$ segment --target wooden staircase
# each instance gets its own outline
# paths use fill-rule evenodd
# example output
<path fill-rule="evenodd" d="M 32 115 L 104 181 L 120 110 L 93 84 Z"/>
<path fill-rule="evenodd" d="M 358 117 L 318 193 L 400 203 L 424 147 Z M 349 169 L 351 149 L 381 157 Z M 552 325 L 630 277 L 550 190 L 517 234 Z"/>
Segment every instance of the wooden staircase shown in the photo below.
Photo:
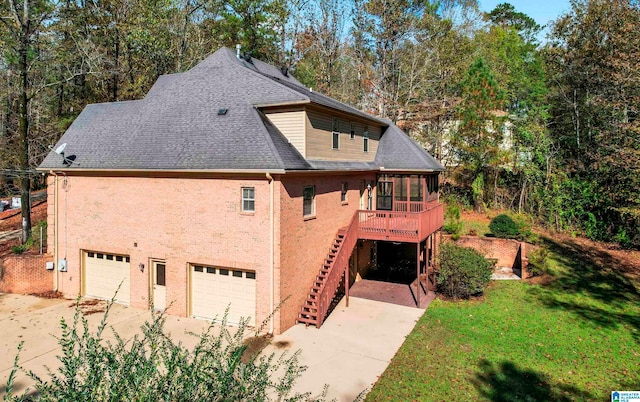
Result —
<path fill-rule="evenodd" d="M 340 285 L 344 280 L 349 268 L 349 260 L 357 240 L 357 220 L 358 216 L 356 212 L 349 226 L 339 230 L 336 236 L 328 254 L 320 270 L 313 283 L 309 293 L 298 315 L 297 322 L 309 325 L 315 325 L 319 328 L 322 324 L 328 313 L 331 307 L 332 302 L 339 289 Z"/>
<path fill-rule="evenodd" d="M 345 230 L 341 228 L 335 238 L 329 253 L 322 266 L 319 273 L 314 281 L 309 294 L 302 307 L 297 320 L 300 323 L 304 323 L 308 325 L 315 325 L 319 327 L 318 323 L 319 301 L 325 286 L 326 280 L 329 276 L 329 274 L 334 268 L 337 254 L 343 244 L 345 235 Z"/>

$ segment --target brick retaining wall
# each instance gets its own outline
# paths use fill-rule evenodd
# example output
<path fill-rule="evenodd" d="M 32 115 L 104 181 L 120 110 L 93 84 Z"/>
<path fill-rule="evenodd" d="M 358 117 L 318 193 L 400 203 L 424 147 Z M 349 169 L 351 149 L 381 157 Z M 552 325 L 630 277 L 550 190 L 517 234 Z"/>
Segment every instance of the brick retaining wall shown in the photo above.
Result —
<path fill-rule="evenodd" d="M 487 237 L 471 236 L 462 236 L 454 243 L 460 246 L 471 248 L 479 252 L 488 258 L 497 260 L 497 267 L 511 267 L 517 275 L 524 279 L 528 278 L 531 276 L 527 269 L 526 247 L 526 243 L 511 239 L 504 239 Z M 452 242 L 450 235 L 442 235 L 442 242 Z"/>
<path fill-rule="evenodd" d="M 53 290 L 53 270 L 46 270 L 46 262 L 53 261 L 53 257 L 49 255 L 18 255 L 7 257 L 0 261 L 0 292 L 9 293 L 30 294 L 34 294 L 47 292 Z"/>

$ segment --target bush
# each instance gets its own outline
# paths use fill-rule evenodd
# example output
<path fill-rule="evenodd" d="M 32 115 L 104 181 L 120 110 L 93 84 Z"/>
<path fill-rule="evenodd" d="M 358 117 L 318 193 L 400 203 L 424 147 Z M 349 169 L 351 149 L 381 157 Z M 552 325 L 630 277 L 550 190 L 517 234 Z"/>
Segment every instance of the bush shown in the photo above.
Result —
<path fill-rule="evenodd" d="M 445 221 L 443 227 L 444 231 L 452 235 L 452 240 L 459 240 L 460 236 L 463 226 L 463 224 L 460 219 L 461 215 L 459 204 L 447 204 L 445 214 Z"/>
<path fill-rule="evenodd" d="M 260 356 L 257 352 L 250 352 L 243 340 L 247 333 L 246 321 L 242 320 L 232 334 L 226 326 L 226 313 L 220 325 L 211 325 L 199 338 L 199 342 L 193 350 L 173 341 L 164 328 L 165 316 L 152 313 L 152 318 L 141 327 L 142 334 L 128 340 L 123 339 L 114 332 L 115 341 L 104 340 L 103 332 L 107 326 L 107 318 L 113 301 L 110 301 L 96 333 L 90 331 L 87 320 L 77 304 L 72 323 L 61 318 L 62 335 L 58 338 L 62 351 L 59 357 L 60 369 L 55 373 L 49 372 L 51 378 L 41 379 L 32 372 L 28 374 L 35 382 L 35 395 L 13 396 L 12 391 L 16 375 L 19 370 L 17 355 L 14 361 L 14 367 L 8 379 L 5 400 L 64 401 L 258 401 L 270 400 L 293 401 L 322 400 L 311 397 L 309 393 L 290 395 L 294 382 L 306 368 L 298 363 L 298 353 Z"/>
<path fill-rule="evenodd" d="M 27 251 L 30 247 L 31 245 L 27 243 L 23 244 L 22 244 L 14 246 L 11 247 L 11 251 L 15 254 L 17 255 L 22 254 Z"/>
<path fill-rule="evenodd" d="M 502 238 L 514 239 L 519 237 L 520 233 L 518 226 L 514 220 L 509 216 L 505 214 L 500 214 L 491 220 L 489 227 L 490 231 L 495 237 Z"/>
<path fill-rule="evenodd" d="M 440 266 L 437 276 L 438 291 L 448 297 L 456 299 L 461 298 L 468 299 L 469 297 L 482 294 L 490 281 L 492 272 L 493 264 L 478 252 L 472 249 L 463 247 L 450 243 L 446 243 L 441 247 L 440 254 Z"/>
<path fill-rule="evenodd" d="M 528 263 L 528 269 L 532 276 L 538 276 L 542 275 L 548 271 L 548 259 L 549 253 L 548 249 L 544 248 L 540 248 L 531 252 L 527 255 Z"/>
<path fill-rule="evenodd" d="M 489 229 L 494 236 L 500 238 L 527 240 L 532 238 L 531 224 L 525 215 L 519 214 L 507 215 L 509 214 L 501 214 L 492 219 L 489 225 Z"/>

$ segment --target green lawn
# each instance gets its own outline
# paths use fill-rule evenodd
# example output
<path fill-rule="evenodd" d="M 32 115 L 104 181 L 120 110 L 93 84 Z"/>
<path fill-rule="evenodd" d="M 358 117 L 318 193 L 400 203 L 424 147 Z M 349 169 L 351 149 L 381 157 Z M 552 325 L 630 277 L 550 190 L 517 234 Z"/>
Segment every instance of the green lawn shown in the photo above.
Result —
<path fill-rule="evenodd" d="M 578 245 L 571 242 L 559 243 L 548 240 L 547 245 L 552 252 L 552 281 L 543 286 L 520 282 L 493 282 L 483 301 L 453 302 L 435 300 L 420 320 L 379 381 L 367 397 L 367 401 L 399 400 L 403 401 L 456 400 L 522 401 L 609 400 L 611 390 L 640 390 L 640 286 L 617 272 L 625 270 L 613 259 L 595 255 L 586 256 Z M 604 267 L 596 261 L 609 261 Z"/>

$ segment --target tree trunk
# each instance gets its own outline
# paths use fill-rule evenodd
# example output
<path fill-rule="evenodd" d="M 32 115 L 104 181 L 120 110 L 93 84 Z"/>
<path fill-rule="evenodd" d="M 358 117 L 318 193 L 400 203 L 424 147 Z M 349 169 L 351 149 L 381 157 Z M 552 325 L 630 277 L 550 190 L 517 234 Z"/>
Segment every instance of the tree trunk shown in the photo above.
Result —
<path fill-rule="evenodd" d="M 31 216 L 30 193 L 29 154 L 29 141 L 28 134 L 29 130 L 28 107 L 28 62 L 27 55 L 29 44 L 29 35 L 26 31 L 26 27 L 23 26 L 19 47 L 19 63 L 20 85 L 19 110 L 19 131 L 20 145 L 19 160 L 20 178 L 21 200 L 22 230 L 22 243 L 25 243 L 29 238 L 31 234 Z"/>

